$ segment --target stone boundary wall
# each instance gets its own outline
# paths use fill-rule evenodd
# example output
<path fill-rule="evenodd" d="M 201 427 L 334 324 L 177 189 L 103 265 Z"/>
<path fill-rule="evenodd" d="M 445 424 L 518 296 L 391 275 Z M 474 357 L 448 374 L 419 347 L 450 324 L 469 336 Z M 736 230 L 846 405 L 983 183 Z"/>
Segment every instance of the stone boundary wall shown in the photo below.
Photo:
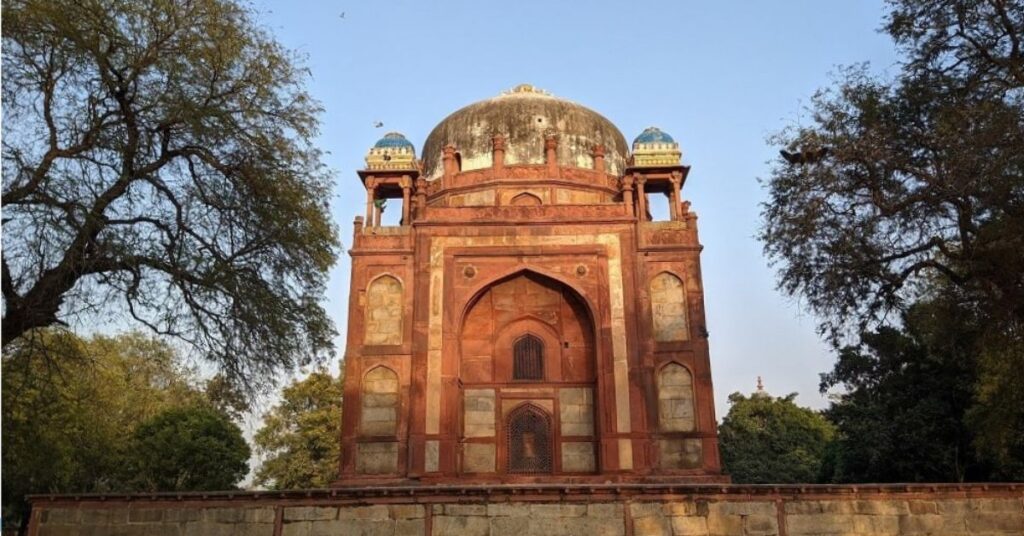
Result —
<path fill-rule="evenodd" d="M 809 486 L 680 486 L 661 484 L 603 484 L 597 485 L 397 486 L 359 487 L 289 492 L 239 492 L 104 496 L 33 496 L 29 536 L 192 536 L 266 535 L 271 536 L 415 535 L 518 536 L 547 535 L 618 536 L 665 535 L 750 536 L 875 535 L 1024 535 L 1024 484 Z"/>

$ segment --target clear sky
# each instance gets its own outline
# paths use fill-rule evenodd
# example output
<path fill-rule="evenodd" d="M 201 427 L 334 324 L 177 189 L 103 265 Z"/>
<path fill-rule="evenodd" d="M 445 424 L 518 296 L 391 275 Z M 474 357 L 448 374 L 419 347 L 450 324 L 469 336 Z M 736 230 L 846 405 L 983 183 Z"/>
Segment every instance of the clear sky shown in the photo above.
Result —
<path fill-rule="evenodd" d="M 583 2 L 518 0 L 509 2 L 345 1 L 255 1 L 266 27 L 285 45 L 305 55 L 312 74 L 310 92 L 326 107 L 320 141 L 338 181 L 332 210 L 346 248 L 351 246 L 353 218 L 365 210 L 365 193 L 356 174 L 369 147 L 388 130 L 402 131 L 419 150 L 431 129 L 451 111 L 527 82 L 596 110 L 616 124 L 630 141 L 647 126 L 656 125 L 680 142 L 685 164 L 693 166 L 683 193 L 699 216 L 706 308 L 718 418 L 725 414 L 728 393 L 753 391 L 758 374 L 775 396 L 799 391 L 798 403 L 823 408 L 828 401 L 817 393 L 818 374 L 829 369 L 835 358 L 815 334 L 815 318 L 775 290 L 775 278 L 755 237 L 765 192 L 759 183 L 779 148 L 767 146 L 765 136 L 790 123 L 809 120 L 802 109 L 816 90 L 828 85 L 837 66 L 869 61 L 876 72 L 890 71 L 897 57 L 888 36 L 877 33 L 885 11 L 881 1 L 673 2 Z M 344 254 L 330 276 L 328 309 L 340 332 L 338 360 L 344 347 L 350 259 Z"/>

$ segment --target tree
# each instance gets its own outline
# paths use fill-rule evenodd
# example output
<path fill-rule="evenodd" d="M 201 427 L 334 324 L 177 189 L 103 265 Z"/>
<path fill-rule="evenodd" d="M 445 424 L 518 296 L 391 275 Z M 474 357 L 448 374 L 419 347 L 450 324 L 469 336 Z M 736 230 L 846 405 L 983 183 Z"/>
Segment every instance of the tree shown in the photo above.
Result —
<path fill-rule="evenodd" d="M 908 56 L 901 75 L 892 81 L 873 78 L 864 68 L 848 69 L 835 88 L 821 91 L 811 100 L 812 125 L 788 128 L 772 138 L 784 146 L 828 148 L 827 158 L 800 166 L 777 161 L 767 182 L 770 199 L 763 207 L 760 237 L 770 258 L 779 268 L 780 287 L 788 294 L 802 297 L 822 319 L 822 329 L 835 337 L 850 326 L 864 328 L 915 302 L 933 281 L 955 284 L 1001 325 L 1016 330 L 1024 319 L 1024 82 L 1024 59 L 1019 44 L 1024 35 L 1024 3 L 1017 1 L 893 2 L 887 29 Z"/>
<path fill-rule="evenodd" d="M 256 473 L 256 483 L 274 489 L 319 488 L 327 486 L 338 477 L 340 458 L 341 417 L 343 389 L 343 379 L 334 377 L 326 370 L 319 370 L 285 388 L 280 402 L 264 416 L 264 426 L 255 434 L 254 443 L 263 460 Z"/>
<path fill-rule="evenodd" d="M 129 490 L 125 461 L 132 432 L 139 423 L 174 405 L 200 400 L 201 394 L 189 387 L 190 373 L 179 365 L 172 349 L 165 343 L 134 333 L 111 337 L 98 336 L 84 340 L 59 330 L 46 330 L 36 333 L 36 342 L 20 341 L 8 346 L 4 353 L 2 370 L 3 498 L 4 520 L 16 520 L 24 510 L 23 495 L 30 493 L 102 492 Z M 46 352 L 61 355 L 62 365 L 56 369 Z"/>
<path fill-rule="evenodd" d="M 249 400 L 245 393 L 232 383 L 223 374 L 216 374 L 203 383 L 203 391 L 207 403 L 213 408 L 227 416 L 233 421 L 241 422 L 250 409 Z"/>
<path fill-rule="evenodd" d="M 976 432 L 971 422 L 970 412 L 975 403 L 975 388 L 979 375 L 977 343 L 983 332 L 977 316 L 963 306 L 954 292 L 945 296 L 917 304 L 904 315 L 901 329 L 884 327 L 862 335 L 860 344 L 842 349 L 833 371 L 822 375 L 822 390 L 841 386 L 842 394 L 836 395 L 826 414 L 839 430 L 839 435 L 824 472 L 828 480 L 838 482 L 949 482 L 980 481 L 1024 478 L 1024 425 L 1019 407 L 1006 409 L 1017 415 L 1005 421 L 1012 424 L 1004 431 L 1016 440 L 1016 447 L 1000 456 L 974 448 Z"/>
<path fill-rule="evenodd" d="M 794 404 L 795 393 L 777 399 L 760 390 L 748 397 L 736 392 L 729 396 L 730 410 L 719 427 L 719 440 L 723 466 L 735 483 L 806 483 L 817 482 L 827 446 L 834 437 L 834 427 L 818 412 Z"/>
<path fill-rule="evenodd" d="M 808 150 L 827 148 L 824 158 L 805 164 L 774 163 L 767 182 L 769 200 L 763 205 L 760 238 L 778 274 L 780 290 L 803 301 L 820 319 L 819 328 L 838 349 L 887 325 L 898 327 L 904 314 L 916 304 L 953 292 L 983 332 L 974 337 L 973 362 L 978 367 L 969 422 L 977 433 L 974 447 L 1010 459 L 1021 442 L 1006 430 L 1015 430 L 1024 417 L 1024 375 L 1010 373 L 1024 367 L 1024 51 L 1024 2 L 970 0 L 927 2 L 892 0 L 885 27 L 905 56 L 900 74 L 888 80 L 870 75 L 866 67 L 845 69 L 834 87 L 817 92 L 810 105 L 810 124 L 789 127 L 771 138 L 774 144 Z"/>
<path fill-rule="evenodd" d="M 323 357 L 330 347 L 334 329 L 321 305 L 327 271 L 335 260 L 336 230 L 326 211 L 331 178 L 311 140 L 317 134 L 319 107 L 302 88 L 308 72 L 253 20 L 253 13 L 229 0 L 3 0 L 3 228 L 2 277 L 4 348 L 33 329 L 65 323 L 117 302 L 140 325 L 187 342 L 217 364 L 229 379 L 252 386 L 279 370 L 306 360 L 297 356 Z"/>
<path fill-rule="evenodd" d="M 6 529 L 20 520 L 25 511 L 24 495 L 32 493 L 138 492 L 140 480 L 132 470 L 132 444 L 135 430 L 143 423 L 172 408 L 199 405 L 211 406 L 208 394 L 196 389 L 194 373 L 186 368 L 172 346 L 156 338 L 138 333 L 126 333 L 112 337 L 96 336 L 84 339 L 62 330 L 44 329 L 33 332 L 34 341 L 19 340 L 6 347 L 2 362 L 2 425 L 3 517 Z M 60 355 L 60 366 L 54 366 L 54 355 Z M 191 460 L 185 460 L 185 468 L 193 467 Z"/>
<path fill-rule="evenodd" d="M 134 432 L 129 459 L 139 490 L 156 491 L 223 490 L 233 488 L 248 474 L 250 450 L 242 435 L 241 429 L 222 413 L 206 405 L 194 405 L 189 407 L 170 408 L 140 425 Z"/>

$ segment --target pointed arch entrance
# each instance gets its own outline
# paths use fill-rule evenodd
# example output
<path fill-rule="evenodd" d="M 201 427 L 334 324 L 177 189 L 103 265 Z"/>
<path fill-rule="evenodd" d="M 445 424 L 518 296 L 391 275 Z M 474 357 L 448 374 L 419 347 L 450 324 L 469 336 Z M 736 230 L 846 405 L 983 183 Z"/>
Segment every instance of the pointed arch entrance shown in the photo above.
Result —
<path fill-rule="evenodd" d="M 587 303 L 569 286 L 553 278 L 530 271 L 523 271 L 490 283 L 479 291 L 466 309 L 459 337 L 459 378 L 461 387 L 462 421 L 461 473 L 506 475 L 594 473 L 598 470 L 597 447 L 598 436 L 595 415 L 598 378 L 594 321 Z"/>

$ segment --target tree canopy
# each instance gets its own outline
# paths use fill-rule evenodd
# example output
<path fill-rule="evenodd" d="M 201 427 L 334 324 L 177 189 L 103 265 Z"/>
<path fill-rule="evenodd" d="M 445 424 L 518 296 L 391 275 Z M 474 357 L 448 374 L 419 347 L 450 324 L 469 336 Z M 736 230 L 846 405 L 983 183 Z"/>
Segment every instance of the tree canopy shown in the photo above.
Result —
<path fill-rule="evenodd" d="M 818 481 L 825 452 L 835 433 L 834 427 L 818 412 L 794 404 L 796 393 L 777 399 L 763 392 L 757 392 L 748 397 L 736 392 L 729 396 L 730 410 L 719 427 L 719 446 L 724 469 L 735 483 L 810 483 Z"/>
<path fill-rule="evenodd" d="M 343 381 L 324 370 L 319 370 L 285 388 L 280 402 L 264 416 L 263 426 L 254 436 L 254 443 L 263 460 L 256 472 L 256 483 L 273 489 L 324 488 L 339 477 L 340 446 Z"/>
<path fill-rule="evenodd" d="M 140 489 L 155 491 L 225 490 L 234 488 L 248 473 L 250 450 L 242 435 L 241 429 L 224 414 L 208 406 L 193 405 L 168 409 L 139 425 L 133 434 L 130 452 L 132 471 Z"/>
<path fill-rule="evenodd" d="M 771 170 L 760 237 L 771 260 L 779 267 L 780 287 L 790 295 L 801 297 L 822 319 L 822 329 L 834 337 L 855 328 L 875 325 L 918 299 L 936 281 L 952 283 L 1006 329 L 1017 330 L 1024 319 L 1024 77 L 1024 57 L 1019 46 L 1024 34 L 1024 2 L 1004 1 L 925 2 L 890 1 L 892 12 L 885 27 L 906 54 L 902 72 L 892 80 L 873 77 L 864 66 L 846 69 L 834 87 L 818 91 L 810 104 L 810 124 L 791 126 L 772 138 L 774 143 L 790 147 L 826 147 L 828 156 L 813 163 L 793 166 L 780 158 Z"/>
<path fill-rule="evenodd" d="M 174 349 L 165 342 L 137 333 L 128 333 L 112 337 L 98 336 L 82 339 L 64 331 L 48 329 L 35 332 L 36 341 L 18 341 L 6 347 L 2 362 L 2 424 L 3 516 L 5 523 L 14 523 L 22 516 L 25 505 L 23 495 L 34 493 L 122 492 L 148 490 L 163 483 L 139 478 L 136 460 L 135 432 L 139 426 L 171 409 L 198 406 L 215 408 L 208 394 L 195 388 L 195 377 L 182 363 Z M 192 471 L 195 478 L 204 479 L 191 460 L 178 458 L 174 461 Z M 54 358 L 46 353 L 60 354 L 61 366 L 53 367 Z M 183 483 L 188 487 L 197 481 L 190 480 Z"/>
<path fill-rule="evenodd" d="M 1004 409 L 1009 414 L 1000 430 L 1009 437 L 1000 451 L 976 448 L 976 437 L 981 429 L 973 420 L 972 410 L 975 406 L 975 387 L 979 381 L 977 342 L 982 333 L 978 317 L 960 305 L 954 292 L 942 298 L 917 304 L 904 315 L 901 329 L 883 327 L 862 335 L 860 344 L 843 348 L 832 372 L 822 375 L 822 390 L 841 387 L 826 414 L 840 432 L 823 471 L 827 480 L 838 482 L 952 482 L 1024 479 L 1024 414 L 1019 406 Z"/>
<path fill-rule="evenodd" d="M 824 155 L 810 162 L 775 161 L 766 182 L 769 199 L 763 206 L 760 239 L 778 273 L 779 289 L 803 302 L 820 318 L 820 329 L 838 349 L 863 336 L 861 348 L 870 354 L 912 355 L 892 348 L 902 333 L 906 313 L 916 306 L 955 296 L 960 320 L 971 324 L 951 327 L 956 333 L 981 330 L 969 338 L 973 347 L 960 352 L 978 372 L 959 379 L 973 383 L 968 422 L 975 434 L 973 448 L 1010 461 L 1020 440 L 1008 431 L 1018 429 L 1024 414 L 1024 366 L 1024 48 L 1024 2 L 968 0 L 927 2 L 892 0 L 884 27 L 904 55 L 899 74 L 888 78 L 872 75 L 867 65 L 844 69 L 833 87 L 820 90 L 810 102 L 808 123 L 792 125 L 771 138 L 776 145 Z M 963 466 L 951 472 L 937 467 L 923 473 L 969 476 Z M 842 367 L 858 360 L 847 350 Z M 941 434 L 932 441 L 944 444 Z"/>
<path fill-rule="evenodd" d="M 308 74 L 296 56 L 286 50 L 255 22 L 252 12 L 230 0 L 3 0 L 3 213 L 2 278 L 4 347 L 34 328 L 66 323 L 114 308 L 155 332 L 184 340 L 220 366 L 227 379 L 253 386 L 280 370 L 327 354 L 335 330 L 321 305 L 327 271 L 335 261 L 336 231 L 327 210 L 331 179 L 314 144 L 321 107 L 302 89 Z"/>

